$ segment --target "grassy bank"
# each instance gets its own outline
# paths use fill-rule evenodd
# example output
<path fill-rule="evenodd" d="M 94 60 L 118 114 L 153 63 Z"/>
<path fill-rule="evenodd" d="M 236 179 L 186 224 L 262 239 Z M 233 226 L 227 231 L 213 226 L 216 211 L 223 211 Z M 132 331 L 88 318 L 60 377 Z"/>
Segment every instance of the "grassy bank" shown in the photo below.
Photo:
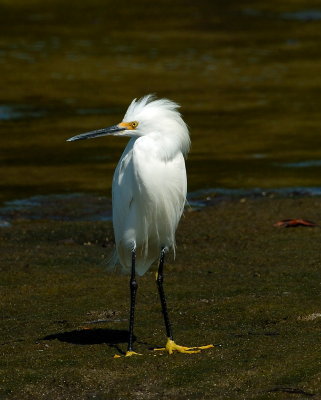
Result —
<path fill-rule="evenodd" d="M 302 217 L 321 223 L 320 198 L 274 199 L 273 198 L 230 200 L 200 211 L 186 212 L 178 231 L 176 261 L 170 260 L 166 267 L 165 284 L 176 343 L 187 345 L 218 344 L 215 348 L 198 354 L 169 356 L 153 352 L 151 348 L 165 344 L 165 335 L 153 270 L 139 280 L 136 326 L 136 349 L 144 356 L 114 359 L 113 355 L 126 350 L 129 301 L 127 276 L 106 274 L 104 261 L 112 249 L 112 228 L 110 223 L 40 222 L 17 221 L 12 227 L 1 229 L 1 296 L 2 300 L 1 369 L 1 399 L 157 399 L 161 398 L 194 399 L 290 399 L 321 398 L 321 311 L 320 228 L 276 228 L 272 224 L 281 219 Z"/>

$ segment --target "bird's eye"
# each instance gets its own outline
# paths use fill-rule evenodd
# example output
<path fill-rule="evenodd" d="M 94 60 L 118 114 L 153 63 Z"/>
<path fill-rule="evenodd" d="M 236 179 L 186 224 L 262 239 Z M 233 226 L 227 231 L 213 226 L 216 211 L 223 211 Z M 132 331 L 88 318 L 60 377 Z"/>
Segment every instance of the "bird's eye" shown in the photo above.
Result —
<path fill-rule="evenodd" d="M 132 123 L 130 124 L 133 129 L 134 129 L 138 126 L 138 122 L 136 121 L 132 121 L 134 122 L 130 122 Z"/>

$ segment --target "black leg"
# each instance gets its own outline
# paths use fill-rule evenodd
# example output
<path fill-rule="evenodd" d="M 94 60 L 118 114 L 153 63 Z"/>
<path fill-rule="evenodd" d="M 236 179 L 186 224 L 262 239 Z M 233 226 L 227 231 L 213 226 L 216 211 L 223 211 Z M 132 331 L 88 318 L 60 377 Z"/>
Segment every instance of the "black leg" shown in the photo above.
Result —
<path fill-rule="evenodd" d="M 166 249 L 162 248 L 160 255 L 160 259 L 157 277 L 157 284 L 161 302 L 162 312 L 163 313 L 166 330 L 167 337 L 171 340 L 173 340 L 173 337 L 172 330 L 168 314 L 166 300 L 164 291 L 163 286 L 163 273 L 164 261 Z"/>
<path fill-rule="evenodd" d="M 167 351 L 170 355 L 175 351 L 182 353 L 192 354 L 194 353 L 198 353 L 202 350 L 214 347 L 211 345 L 195 347 L 189 347 L 177 345 L 174 341 L 173 338 L 172 330 L 168 314 L 166 300 L 164 291 L 163 286 L 163 275 L 164 261 L 166 250 L 166 248 L 161 248 L 160 259 L 157 277 L 156 279 L 162 307 L 162 311 L 164 318 L 166 330 L 167 337 L 168 337 L 166 345 L 164 348 L 159 348 L 153 349 L 159 351 Z"/>
<path fill-rule="evenodd" d="M 132 265 L 130 283 L 130 314 L 129 333 L 128 348 L 128 352 L 132 352 L 133 350 L 133 335 L 134 319 L 135 309 L 136 295 L 138 286 L 135 275 L 136 250 L 134 248 L 132 251 Z"/>

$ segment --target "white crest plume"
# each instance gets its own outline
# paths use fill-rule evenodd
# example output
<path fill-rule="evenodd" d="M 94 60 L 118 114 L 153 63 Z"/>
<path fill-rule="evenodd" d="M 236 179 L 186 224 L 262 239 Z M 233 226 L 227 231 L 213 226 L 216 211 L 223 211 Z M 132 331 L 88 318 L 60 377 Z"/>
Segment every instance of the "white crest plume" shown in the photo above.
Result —
<path fill-rule="evenodd" d="M 187 125 L 184 122 L 179 111 L 180 105 L 172 101 L 165 98 L 161 99 L 157 99 L 154 95 L 150 94 L 138 99 L 140 100 L 134 99 L 129 106 L 122 121 L 138 121 L 140 124 L 137 131 L 143 135 L 153 132 L 158 131 L 167 136 L 171 136 L 172 142 L 175 142 L 181 152 L 186 156 L 190 148 L 190 139 Z"/>

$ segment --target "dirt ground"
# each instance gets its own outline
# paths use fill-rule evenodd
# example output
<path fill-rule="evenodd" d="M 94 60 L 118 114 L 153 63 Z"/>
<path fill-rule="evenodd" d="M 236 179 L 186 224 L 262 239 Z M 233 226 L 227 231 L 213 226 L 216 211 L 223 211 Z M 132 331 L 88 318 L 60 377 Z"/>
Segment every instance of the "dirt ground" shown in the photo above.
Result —
<path fill-rule="evenodd" d="M 166 339 L 153 269 L 139 280 L 135 332 L 135 348 L 142 356 L 113 359 L 114 354 L 122 354 L 126 349 L 129 303 L 128 276 L 107 273 L 105 266 L 113 245 L 112 226 L 107 222 L 62 222 L 17 220 L 12 227 L 1 228 L 1 358 L 0 399 L 54 399 L 98 399 L 102 400 L 139 399 L 321 399 L 321 291 L 320 250 L 321 232 L 319 227 L 276 228 L 273 223 L 286 218 L 305 218 L 321 224 L 321 198 L 292 198 L 230 199 L 199 211 L 186 212 L 178 229 L 176 259 L 170 258 L 165 270 L 165 287 L 176 342 L 185 345 L 202 345 L 213 343 L 215 347 L 197 354 L 162 354 L 151 349 L 165 344 Z"/>

